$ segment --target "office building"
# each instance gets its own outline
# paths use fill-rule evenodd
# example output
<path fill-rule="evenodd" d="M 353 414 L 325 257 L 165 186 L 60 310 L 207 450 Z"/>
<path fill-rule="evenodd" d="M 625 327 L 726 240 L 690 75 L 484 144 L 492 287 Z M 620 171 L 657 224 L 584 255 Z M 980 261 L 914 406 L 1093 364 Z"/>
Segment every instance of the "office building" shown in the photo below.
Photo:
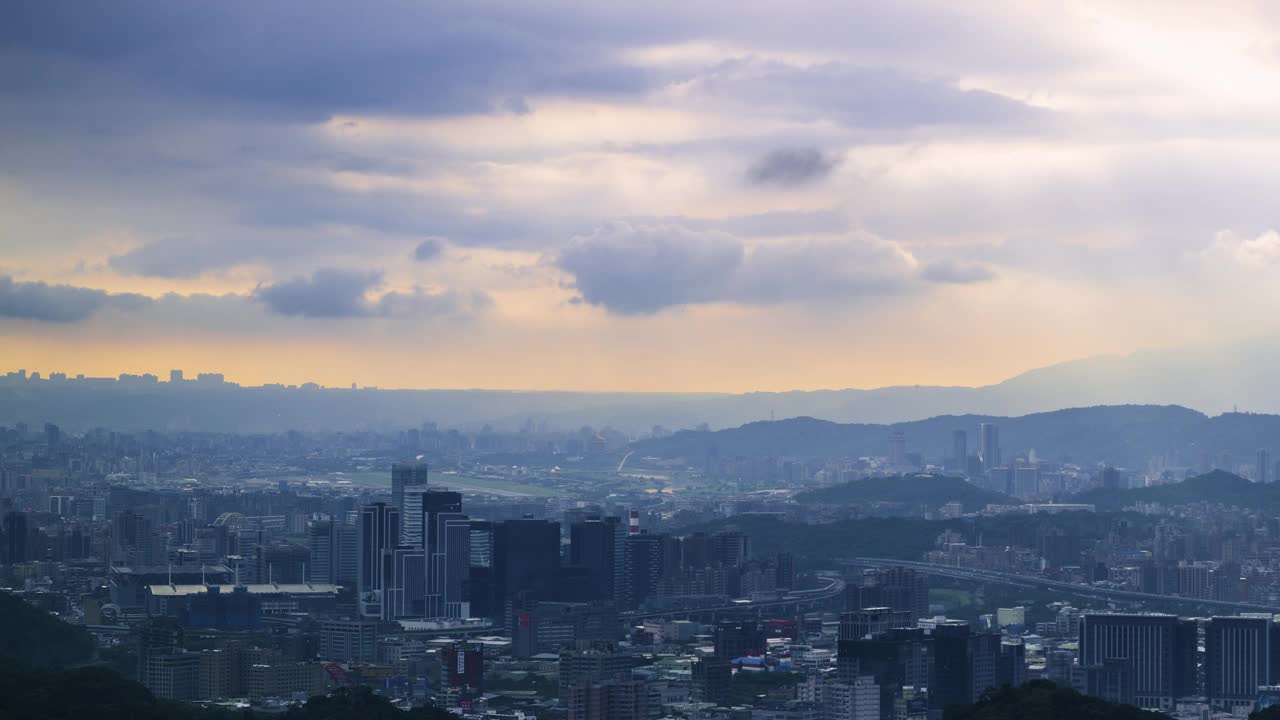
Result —
<path fill-rule="evenodd" d="M 570 526 L 570 565 L 586 568 L 591 576 L 592 600 L 614 600 L 624 565 L 623 555 L 625 531 L 620 519 L 616 517 L 604 518 L 593 517 Z"/>
<path fill-rule="evenodd" d="M 553 600 L 555 596 L 555 583 L 560 565 L 560 523 L 545 520 L 525 518 L 498 523 L 493 526 L 493 562 L 492 575 L 494 603 L 493 615 L 502 617 L 506 605 L 513 597 L 520 596 L 529 600 Z"/>
<path fill-rule="evenodd" d="M 1101 477 L 1101 483 L 1103 488 L 1109 490 L 1117 490 L 1124 489 L 1122 472 L 1114 467 L 1107 467 L 1102 470 Z"/>
<path fill-rule="evenodd" d="M 1255 482 L 1262 483 L 1274 482 L 1275 478 L 1270 475 L 1271 464 L 1270 453 L 1264 449 L 1259 449 L 1257 455 L 1255 474 Z"/>
<path fill-rule="evenodd" d="M 1084 668 L 1105 667 L 1113 675 L 1118 672 L 1131 674 L 1134 702 L 1141 707 L 1152 709 L 1170 709 L 1177 699 L 1196 694 L 1197 629 L 1194 621 L 1180 619 L 1176 616 L 1155 614 L 1084 614 L 1080 628 L 1080 666 Z"/>
<path fill-rule="evenodd" d="M 393 552 L 398 545 L 400 534 L 400 513 L 395 507 L 380 502 L 364 506 L 360 511 L 359 562 L 358 602 L 362 614 L 368 616 L 383 616 L 382 602 L 384 590 L 392 584 L 394 576 Z"/>
<path fill-rule="evenodd" d="M 1205 626 L 1205 658 L 1204 662 L 1205 696 L 1215 709 L 1230 711 L 1239 707 L 1252 706 L 1260 686 L 1271 684 L 1273 625 L 1270 614 L 1227 617 L 1212 617 Z"/>
<path fill-rule="evenodd" d="M 966 472 L 968 459 L 967 433 L 963 430 L 954 430 L 952 437 L 951 469 L 961 472 Z"/>
<path fill-rule="evenodd" d="M 435 505 L 432 495 L 458 495 L 455 493 L 430 493 L 425 495 L 427 544 L 426 617 L 460 618 L 469 615 L 464 593 L 471 557 L 470 544 L 472 527 L 470 520 L 460 512 L 460 497 Z"/>
<path fill-rule="evenodd" d="M 321 660 L 343 662 L 370 663 L 376 661 L 377 624 L 376 620 L 346 619 L 333 619 L 320 622 L 317 655 Z"/>
<path fill-rule="evenodd" d="M 567 698 L 567 720 L 648 720 L 650 716 L 650 696 L 648 684 L 641 680 L 624 677 L 619 677 L 604 680 L 579 682 L 570 687 Z"/>

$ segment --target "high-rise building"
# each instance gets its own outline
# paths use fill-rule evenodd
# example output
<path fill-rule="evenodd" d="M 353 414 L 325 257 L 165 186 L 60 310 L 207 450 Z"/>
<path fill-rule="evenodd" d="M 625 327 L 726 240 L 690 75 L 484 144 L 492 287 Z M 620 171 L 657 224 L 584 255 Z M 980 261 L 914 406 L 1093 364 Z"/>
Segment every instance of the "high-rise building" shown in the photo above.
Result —
<path fill-rule="evenodd" d="M 619 517 L 603 518 L 594 517 L 573 524 L 570 528 L 570 565 L 587 568 L 590 574 L 593 592 L 592 600 L 615 600 L 616 589 L 623 567 L 622 557 L 624 540 L 626 533 Z"/>
<path fill-rule="evenodd" d="M 171 369 L 169 375 L 169 382 L 173 384 L 179 384 L 183 382 L 184 378 L 183 370 L 179 369 Z"/>
<path fill-rule="evenodd" d="M 744 561 L 750 557 L 750 537 L 741 531 L 733 530 L 724 530 L 712 534 L 708 540 L 709 544 L 710 558 L 712 562 L 724 566 L 736 567 L 742 565 Z"/>
<path fill-rule="evenodd" d="M 979 430 L 979 456 L 983 469 L 988 471 L 1001 465 L 998 425 L 990 423 L 981 423 Z"/>
<path fill-rule="evenodd" d="M 610 643 L 596 643 L 580 647 L 563 647 L 560 652 L 558 677 L 559 675 L 560 698 L 568 698 L 570 688 L 580 683 L 613 677 L 628 673 L 634 665 L 633 659 L 626 655 L 618 653 Z"/>
<path fill-rule="evenodd" d="M 937 624 L 930 633 L 934 646 L 935 679 L 929 686 L 931 701 L 937 709 L 942 709 L 955 704 L 965 704 L 973 702 L 974 674 L 972 633 L 968 623 L 961 621 L 951 621 Z"/>
<path fill-rule="evenodd" d="M 463 595 L 471 560 L 470 544 L 472 527 L 471 522 L 461 511 L 461 500 L 457 493 L 429 493 L 424 496 L 424 513 L 427 548 L 426 613 L 427 617 L 440 617 L 459 618 L 467 615 L 467 605 Z"/>
<path fill-rule="evenodd" d="M 427 578 L 427 563 L 426 552 L 423 548 L 403 545 L 390 549 L 391 577 L 384 578 L 385 584 L 382 593 L 382 600 L 379 609 L 381 617 L 385 620 L 394 620 L 404 618 L 420 618 L 426 616 Z"/>
<path fill-rule="evenodd" d="M 604 680 L 579 682 L 570 687 L 567 699 L 567 720 L 646 720 L 650 717 L 649 686 L 644 681 L 623 676 Z"/>
<path fill-rule="evenodd" d="M 626 536 L 623 542 L 624 548 L 623 559 L 624 563 L 623 582 L 619 597 L 621 607 L 628 609 L 638 609 L 655 590 L 663 575 L 663 562 L 665 545 L 670 542 L 669 536 L 654 534 L 635 534 Z"/>
<path fill-rule="evenodd" d="M 1260 449 L 1257 454 L 1257 458 L 1255 474 L 1255 482 L 1262 483 L 1272 482 L 1276 479 L 1269 475 L 1271 465 L 1270 454 L 1266 449 Z"/>
<path fill-rule="evenodd" d="M 1118 490 L 1122 489 L 1122 474 L 1117 468 L 1111 467 L 1107 467 L 1102 470 L 1101 477 L 1103 488 L 1109 490 Z"/>
<path fill-rule="evenodd" d="M 1197 629 L 1194 621 L 1181 619 L 1171 615 L 1149 614 L 1086 614 L 1082 619 L 1080 629 L 1080 664 L 1081 668 L 1111 667 L 1114 675 L 1124 664 L 1132 678 L 1134 702 L 1141 707 L 1155 709 L 1169 709 L 1178 698 L 1196 694 Z"/>
<path fill-rule="evenodd" d="M 698 658 L 691 664 L 692 690 L 692 699 L 697 702 L 710 703 L 720 707 L 728 704 L 732 673 L 732 663 L 730 659 L 714 655 Z"/>
<path fill-rule="evenodd" d="M 714 639 L 715 655 L 731 660 L 749 656 L 762 656 L 766 649 L 766 631 L 758 620 L 740 619 L 742 620 L 722 620 L 715 626 Z"/>
<path fill-rule="evenodd" d="M 422 513 L 420 493 L 428 491 L 428 467 L 426 463 L 417 462 L 394 463 L 391 470 L 392 490 L 392 505 L 402 514 L 401 535 L 397 540 L 397 544 L 422 547 Z"/>
<path fill-rule="evenodd" d="M 868 569 L 864 573 L 860 584 L 851 583 L 846 588 L 846 610 L 881 607 L 887 607 L 893 610 L 909 612 L 912 622 L 929 616 L 929 590 L 927 576 L 912 569 L 896 566 L 887 568 Z"/>
<path fill-rule="evenodd" d="M 967 441 L 967 434 L 965 430 L 954 430 L 952 437 L 952 445 L 951 466 L 953 470 L 963 472 L 967 471 L 968 450 Z"/>
<path fill-rule="evenodd" d="M 1273 626 L 1270 614 L 1228 617 L 1212 617 L 1205 626 L 1205 695 L 1213 708 L 1230 711 L 1238 707 L 1251 706 L 1257 697 L 1259 686 L 1270 684 Z"/>
<path fill-rule="evenodd" d="M 310 551 L 310 562 L 308 566 L 308 582 L 317 583 L 337 583 L 339 551 L 339 535 L 336 523 L 330 520 L 315 520 L 308 525 L 306 530 L 307 544 Z"/>
<path fill-rule="evenodd" d="M 377 622 L 372 620 L 358 620 L 332 619 L 321 622 L 318 640 L 317 656 L 321 659 L 330 661 L 367 663 L 376 660 Z"/>
<path fill-rule="evenodd" d="M 400 514 L 397 508 L 380 502 L 364 506 L 360 512 L 360 527 L 358 561 L 358 600 L 362 614 L 369 616 L 379 616 L 383 615 L 382 600 L 383 591 L 393 584 L 395 568 L 393 561 L 393 551 L 397 547 L 400 534 Z"/>
<path fill-rule="evenodd" d="M 553 600 L 555 596 L 555 582 L 560 564 L 560 523 L 546 520 L 525 518 L 498 523 L 493 526 L 494 547 L 492 571 L 495 603 L 494 616 L 505 616 L 504 605 L 517 595 L 533 600 Z"/>
<path fill-rule="evenodd" d="M 838 641 L 837 674 L 839 685 L 850 690 L 866 677 L 872 681 L 879 695 L 879 702 L 861 704 L 864 708 L 876 706 L 881 720 L 892 720 L 895 716 L 895 698 L 903 687 L 930 688 L 931 693 L 935 683 L 935 660 L 934 639 L 918 628 L 898 628 L 861 638 Z M 834 702 L 834 707 L 848 707 L 848 702 Z"/>
<path fill-rule="evenodd" d="M 895 430 L 890 432 L 889 443 L 889 453 L 888 460 L 891 467 L 900 468 L 906 464 L 906 445 L 905 434 L 899 430 Z"/>

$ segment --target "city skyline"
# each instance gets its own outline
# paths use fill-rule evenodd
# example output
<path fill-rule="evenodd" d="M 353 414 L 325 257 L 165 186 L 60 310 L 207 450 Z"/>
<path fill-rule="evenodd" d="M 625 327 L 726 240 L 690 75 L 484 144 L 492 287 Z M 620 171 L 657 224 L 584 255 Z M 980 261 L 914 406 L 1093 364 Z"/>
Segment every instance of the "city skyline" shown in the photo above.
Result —
<path fill-rule="evenodd" d="M 811 1 L 784 10 L 756 2 L 727 13 L 675 4 L 593 6 L 567 1 L 530 9 L 491 3 L 380 6 L 376 12 L 294 5 L 155 6 L 140 2 L 61 13 L 36 3 L 3 10 L 0 139 L 0 336 L 5 364 L 114 376 L 140 367 L 215 367 L 240 381 L 407 387 L 736 392 L 907 385 L 983 385 L 1074 358 L 1220 343 L 1275 334 L 1254 320 L 1280 307 L 1271 274 L 1280 252 L 1268 178 L 1279 148 L 1268 129 L 1280 115 L 1276 9 L 1247 3 L 1211 8 L 1134 3 L 1047 8 L 993 3 L 881 6 Z"/>

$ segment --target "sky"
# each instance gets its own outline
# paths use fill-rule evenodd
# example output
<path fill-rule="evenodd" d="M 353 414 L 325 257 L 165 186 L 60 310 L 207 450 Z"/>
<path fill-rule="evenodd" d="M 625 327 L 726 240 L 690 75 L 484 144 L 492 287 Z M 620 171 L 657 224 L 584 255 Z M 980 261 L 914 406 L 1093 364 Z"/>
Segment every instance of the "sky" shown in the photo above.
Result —
<path fill-rule="evenodd" d="M 1221 343 L 1272 334 L 1280 302 L 1280 6 L 1274 3 L 825 1 L 631 2 L 145 2 L 87 3 L 20 0 L 0 4 L 0 368 L 101 374 L 223 371 L 230 380 L 391 387 L 743 392 L 922 384 L 979 385 L 1078 357 Z"/>

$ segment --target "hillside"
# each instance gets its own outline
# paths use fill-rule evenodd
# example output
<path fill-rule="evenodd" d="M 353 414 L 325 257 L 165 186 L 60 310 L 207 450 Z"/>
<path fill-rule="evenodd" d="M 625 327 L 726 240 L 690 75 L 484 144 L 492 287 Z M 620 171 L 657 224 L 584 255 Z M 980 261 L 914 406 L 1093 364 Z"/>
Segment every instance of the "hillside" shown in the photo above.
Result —
<path fill-rule="evenodd" d="M 951 502 L 961 502 L 966 511 L 977 511 L 990 504 L 1000 504 L 1012 502 L 1007 496 L 980 488 L 958 477 L 953 477 L 921 474 L 881 478 L 865 478 L 818 490 L 802 493 L 796 496 L 795 501 L 806 504 L 839 505 L 850 505 L 880 502 L 889 502 L 936 507 Z"/>
<path fill-rule="evenodd" d="M 1190 461 L 1224 452 L 1248 462 L 1261 447 L 1280 457 L 1280 416 L 1233 413 L 1212 417 L 1178 406 L 1123 405 L 1065 409 L 1016 417 L 977 415 L 942 416 L 895 424 L 841 424 L 807 417 L 753 423 L 720 431 L 683 431 L 664 438 L 637 442 L 632 447 L 642 456 L 686 459 L 696 464 L 713 453 L 723 457 L 776 456 L 805 458 L 879 456 L 887 454 L 889 433 L 902 431 L 909 451 L 921 452 L 927 457 L 950 457 L 954 430 L 967 432 L 969 452 L 976 451 L 980 423 L 994 423 L 999 427 L 1000 443 L 1006 455 L 1035 449 L 1039 457 L 1088 465 L 1104 463 L 1120 466 L 1141 466 L 1154 455 L 1180 456 Z"/>
<path fill-rule="evenodd" d="M 1060 687 L 1049 681 L 1036 680 L 1015 688 L 1008 687 L 987 692 L 977 703 L 946 708 L 943 720 L 1022 720 L 1029 717 L 1038 720 L 1165 720 L 1168 716 L 1160 713 L 1086 696 L 1070 688 Z"/>
<path fill-rule="evenodd" d="M 0 667 L 60 667 L 86 662 L 94 656 L 95 644 L 90 634 L 81 627 L 71 625 L 7 592 L 0 592 L 0 650 Z"/>
<path fill-rule="evenodd" d="M 1210 502 L 1243 507 L 1262 508 L 1280 508 L 1280 484 L 1258 484 L 1228 472 L 1218 470 L 1191 478 L 1181 483 L 1123 490 L 1094 489 L 1073 497 L 1073 501 L 1095 504 L 1099 510 L 1116 510 L 1141 502 L 1149 502 L 1176 505 L 1200 502 Z"/>

